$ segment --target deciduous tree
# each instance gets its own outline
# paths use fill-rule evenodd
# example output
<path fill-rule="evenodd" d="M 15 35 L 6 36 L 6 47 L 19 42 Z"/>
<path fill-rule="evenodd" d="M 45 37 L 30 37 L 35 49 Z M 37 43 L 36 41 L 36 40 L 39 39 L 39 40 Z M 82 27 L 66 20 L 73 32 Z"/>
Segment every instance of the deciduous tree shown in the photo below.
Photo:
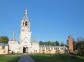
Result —
<path fill-rule="evenodd" d="M 0 36 L 0 43 L 8 43 L 9 39 L 7 36 Z"/>

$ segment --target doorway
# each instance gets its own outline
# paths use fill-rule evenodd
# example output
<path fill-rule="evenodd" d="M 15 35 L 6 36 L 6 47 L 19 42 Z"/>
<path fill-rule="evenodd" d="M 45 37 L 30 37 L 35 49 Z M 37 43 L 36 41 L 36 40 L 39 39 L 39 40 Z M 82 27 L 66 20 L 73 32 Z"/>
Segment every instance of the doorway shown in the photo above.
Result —
<path fill-rule="evenodd" d="M 23 53 L 27 53 L 28 48 L 27 47 L 23 47 Z"/>

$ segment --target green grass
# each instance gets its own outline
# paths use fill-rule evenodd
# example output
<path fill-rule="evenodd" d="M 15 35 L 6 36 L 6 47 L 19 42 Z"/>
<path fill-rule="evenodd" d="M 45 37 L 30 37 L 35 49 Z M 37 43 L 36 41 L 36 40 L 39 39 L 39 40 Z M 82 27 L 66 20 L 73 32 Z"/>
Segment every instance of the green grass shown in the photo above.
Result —
<path fill-rule="evenodd" d="M 37 62 L 84 62 L 84 57 L 76 56 L 65 54 L 31 54 L 33 55 L 29 55 Z"/>
<path fill-rule="evenodd" d="M 20 55 L 0 55 L 0 62 L 18 62 L 18 61 L 20 57 Z"/>

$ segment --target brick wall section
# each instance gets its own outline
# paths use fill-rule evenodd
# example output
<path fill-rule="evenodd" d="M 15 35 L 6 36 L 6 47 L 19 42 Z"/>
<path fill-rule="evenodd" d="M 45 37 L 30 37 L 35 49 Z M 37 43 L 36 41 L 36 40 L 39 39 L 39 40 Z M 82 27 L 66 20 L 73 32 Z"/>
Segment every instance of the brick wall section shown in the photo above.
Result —
<path fill-rule="evenodd" d="M 69 52 L 73 52 L 73 39 L 71 35 L 68 37 L 68 46 Z"/>

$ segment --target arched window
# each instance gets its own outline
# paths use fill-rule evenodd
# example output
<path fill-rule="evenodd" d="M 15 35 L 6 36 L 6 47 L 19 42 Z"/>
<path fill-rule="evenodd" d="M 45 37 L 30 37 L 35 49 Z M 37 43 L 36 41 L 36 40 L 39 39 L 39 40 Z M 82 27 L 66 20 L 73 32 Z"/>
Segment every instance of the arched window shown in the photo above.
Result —
<path fill-rule="evenodd" d="M 28 24 L 27 20 L 25 23 L 25 26 L 29 25 Z"/>
<path fill-rule="evenodd" d="M 24 27 L 24 23 L 23 21 L 23 25 Z"/>

